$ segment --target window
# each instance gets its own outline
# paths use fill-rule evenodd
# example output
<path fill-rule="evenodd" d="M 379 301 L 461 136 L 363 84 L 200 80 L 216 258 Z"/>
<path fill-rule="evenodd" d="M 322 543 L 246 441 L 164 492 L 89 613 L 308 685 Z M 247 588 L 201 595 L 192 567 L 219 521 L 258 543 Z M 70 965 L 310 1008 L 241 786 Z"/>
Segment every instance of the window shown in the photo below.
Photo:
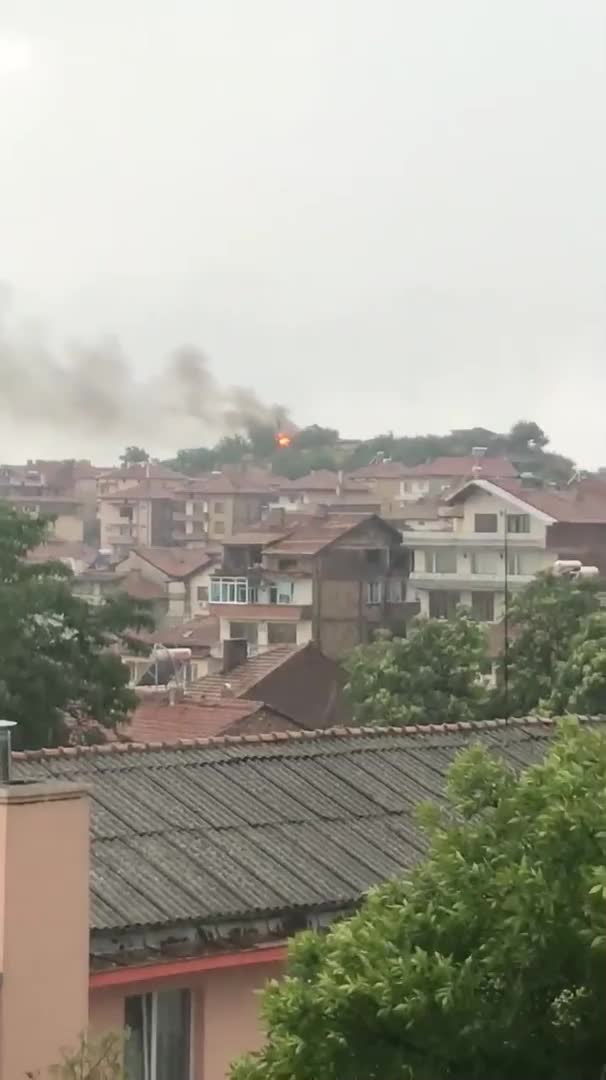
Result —
<path fill-rule="evenodd" d="M 221 535 L 225 533 L 225 526 L 224 522 L 215 521 L 213 525 L 213 529 L 215 534 L 221 534 Z"/>
<path fill-rule="evenodd" d="M 230 622 L 230 637 L 233 638 L 245 639 L 250 644 L 258 644 L 258 624 L 251 622 L 242 623 L 234 622 Z"/>
<path fill-rule="evenodd" d="M 292 558 L 280 558 L 278 561 L 278 568 L 281 570 L 286 570 L 293 569 L 297 567 L 297 560 Z"/>
<path fill-rule="evenodd" d="M 454 618 L 460 600 L 459 592 L 443 590 L 430 591 L 429 598 L 429 614 L 431 618 L 445 619 Z"/>
<path fill-rule="evenodd" d="M 379 565 L 381 561 L 381 549 L 366 549 L 366 560 L 369 565 Z"/>
<path fill-rule="evenodd" d="M 388 589 L 388 598 L 390 603 L 401 603 L 405 601 L 406 585 L 404 579 L 394 578 L 389 580 Z"/>
<path fill-rule="evenodd" d="M 471 609 L 472 616 L 479 621 L 484 622 L 494 622 L 495 602 L 494 592 L 472 592 L 471 596 L 472 600 Z"/>
<path fill-rule="evenodd" d="M 223 515 L 224 511 L 224 503 L 221 501 L 215 501 L 213 505 L 213 510 L 215 514 Z"/>
<path fill-rule="evenodd" d="M 198 602 L 203 603 L 208 602 L 209 596 L 209 591 L 208 586 L 197 586 L 197 598 Z"/>
<path fill-rule="evenodd" d="M 495 552 L 485 551 L 486 552 L 478 551 L 471 553 L 470 560 L 471 574 L 496 575 L 498 567 L 498 557 Z"/>
<path fill-rule="evenodd" d="M 250 597 L 246 578 L 217 578 L 211 580 L 210 593 L 210 599 L 211 603 L 236 604 L 244 604 L 250 601 Z"/>
<path fill-rule="evenodd" d="M 268 644 L 296 644 L 297 638 L 297 628 L 296 623 L 282 623 L 269 621 L 267 625 Z"/>
<path fill-rule="evenodd" d="M 530 533 L 530 514 L 507 514 L 507 529 L 508 533 Z"/>
<path fill-rule="evenodd" d="M 497 533 L 497 523 L 498 519 L 496 514 L 478 513 L 474 515 L 474 531 L 477 533 Z"/>
<path fill-rule="evenodd" d="M 443 549 L 429 550 L 425 552 L 426 571 L 432 573 L 457 573 L 457 567 L 456 548 L 445 548 Z"/>
<path fill-rule="evenodd" d="M 530 575 L 533 573 L 532 556 L 529 552 L 524 554 L 515 552 L 509 552 L 507 560 L 507 571 L 509 575 Z"/>
<path fill-rule="evenodd" d="M 289 604 L 292 602 L 294 593 L 294 583 L 290 582 L 281 582 L 270 585 L 269 592 L 269 604 Z"/>
<path fill-rule="evenodd" d="M 125 1062 L 127 1074 L 131 1080 L 189 1080 L 191 1071 L 191 1052 L 190 1048 L 191 1010 L 190 993 L 186 990 L 169 990 L 161 992 L 125 998 L 125 1025 L 130 1032 L 125 1047 Z"/>
<path fill-rule="evenodd" d="M 379 581 L 372 581 L 367 583 L 367 602 L 369 605 L 380 604 L 382 600 L 383 592 L 383 582 Z"/>
<path fill-rule="evenodd" d="M 121 507 L 119 510 L 119 516 L 123 518 L 127 518 L 132 521 L 132 516 L 133 512 L 132 508 L 128 507 Z"/>

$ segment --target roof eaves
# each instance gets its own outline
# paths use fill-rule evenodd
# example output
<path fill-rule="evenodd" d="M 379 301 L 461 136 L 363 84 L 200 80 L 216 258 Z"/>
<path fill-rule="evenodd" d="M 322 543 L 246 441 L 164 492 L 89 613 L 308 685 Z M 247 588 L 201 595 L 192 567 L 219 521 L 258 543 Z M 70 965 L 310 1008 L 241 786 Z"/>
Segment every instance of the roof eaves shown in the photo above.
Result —
<path fill-rule="evenodd" d="M 87 746 L 67 746 L 12 752 L 15 761 L 38 761 L 47 758 L 72 758 L 104 755 L 146 752 L 156 749 L 229 745 L 238 745 L 288 742 L 298 740 L 322 740 L 338 738 L 348 739 L 363 736 L 399 735 L 405 737 L 489 731 L 506 728 L 525 727 L 529 725 L 551 727 L 557 722 L 555 718 L 540 716 L 530 716 L 504 719 L 436 724 L 395 726 L 368 726 L 358 727 L 342 726 L 318 729 L 254 734 L 222 735 L 155 743 L 117 742 Z"/>

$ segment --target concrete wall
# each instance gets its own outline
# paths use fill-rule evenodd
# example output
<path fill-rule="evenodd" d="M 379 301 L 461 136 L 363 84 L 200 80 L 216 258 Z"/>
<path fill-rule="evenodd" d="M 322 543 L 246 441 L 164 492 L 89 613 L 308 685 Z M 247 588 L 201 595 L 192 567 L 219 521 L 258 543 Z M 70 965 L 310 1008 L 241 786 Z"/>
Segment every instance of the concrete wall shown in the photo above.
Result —
<path fill-rule="evenodd" d="M 93 1034 L 99 1035 L 109 1030 L 121 1030 L 124 1025 L 124 1002 L 126 996 L 151 992 L 160 989 L 189 989 L 192 994 L 193 1080 L 224 1080 L 228 1075 L 231 1062 L 243 1053 L 259 1049 L 263 1041 L 263 1032 L 259 1016 L 260 998 L 258 992 L 269 979 L 280 977 L 282 965 L 273 963 L 254 966 L 219 970 L 188 980 L 178 979 L 143 983 L 127 988 L 93 991 L 90 997 L 90 1029 Z"/>
<path fill-rule="evenodd" d="M 3 975 L 0 996 L 0 1080 L 19 1080 L 31 1072 L 46 1076 L 48 1067 L 60 1061 L 62 1047 L 75 1047 L 87 1024 L 89 921 L 89 813 L 87 792 L 75 784 L 40 783 L 0 787 L 0 969 Z"/>

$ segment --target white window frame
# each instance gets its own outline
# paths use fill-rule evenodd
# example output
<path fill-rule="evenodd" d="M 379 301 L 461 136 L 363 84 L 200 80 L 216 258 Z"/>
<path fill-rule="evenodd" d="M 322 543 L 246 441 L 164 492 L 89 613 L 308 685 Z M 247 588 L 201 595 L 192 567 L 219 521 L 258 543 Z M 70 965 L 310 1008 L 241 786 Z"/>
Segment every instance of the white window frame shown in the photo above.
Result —
<path fill-rule="evenodd" d="M 521 566 L 521 554 L 518 552 L 513 552 L 509 551 L 507 559 L 507 572 L 508 576 L 520 576 L 523 572 Z"/>
<path fill-rule="evenodd" d="M 249 588 L 247 579 L 240 577 L 211 578 L 209 594 L 209 603 L 231 604 L 236 605 L 243 605 L 249 603 L 251 590 Z"/>
<path fill-rule="evenodd" d="M 142 1011 L 143 1023 L 143 1072 L 144 1080 L 156 1080 L 157 1064 L 157 1021 L 158 995 L 166 991 L 186 992 L 189 998 L 188 1065 L 188 1080 L 192 1080 L 195 1075 L 194 1063 L 194 1033 L 194 995 L 188 987 L 167 987 L 163 990 L 151 991 L 142 994 L 128 995 L 137 998 L 151 998 L 151 1032 L 148 1032 L 148 1010 L 143 999 Z M 126 997 L 123 1005 L 126 1007 Z"/>
<path fill-rule="evenodd" d="M 383 581 L 368 581 L 366 591 L 367 597 L 366 597 L 368 605 L 378 605 L 382 603 L 383 595 Z"/>
<path fill-rule="evenodd" d="M 457 574 L 457 556 L 456 549 L 450 548 L 433 548 L 425 550 L 425 562 L 426 572 L 434 574 Z M 448 554 L 452 555 L 454 552 L 454 569 L 448 570 L 441 570 L 437 569 L 438 557 L 442 555 Z"/>
<path fill-rule="evenodd" d="M 528 535 L 531 531 L 530 513 L 507 513 L 507 530 L 508 534 L 517 535 Z M 511 528 L 510 524 L 513 520 L 527 524 L 528 528 Z"/>

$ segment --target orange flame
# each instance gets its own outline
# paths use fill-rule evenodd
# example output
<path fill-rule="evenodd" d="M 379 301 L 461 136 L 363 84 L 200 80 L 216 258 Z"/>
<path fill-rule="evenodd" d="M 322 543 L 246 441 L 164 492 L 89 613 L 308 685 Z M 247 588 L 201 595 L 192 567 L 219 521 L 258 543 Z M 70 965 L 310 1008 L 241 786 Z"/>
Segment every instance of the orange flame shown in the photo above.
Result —
<path fill-rule="evenodd" d="M 291 446 L 292 441 L 290 435 L 284 432 L 278 432 L 275 438 L 276 443 L 279 448 L 287 448 Z"/>

